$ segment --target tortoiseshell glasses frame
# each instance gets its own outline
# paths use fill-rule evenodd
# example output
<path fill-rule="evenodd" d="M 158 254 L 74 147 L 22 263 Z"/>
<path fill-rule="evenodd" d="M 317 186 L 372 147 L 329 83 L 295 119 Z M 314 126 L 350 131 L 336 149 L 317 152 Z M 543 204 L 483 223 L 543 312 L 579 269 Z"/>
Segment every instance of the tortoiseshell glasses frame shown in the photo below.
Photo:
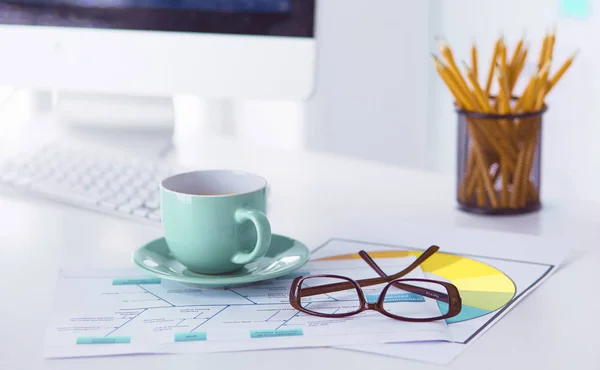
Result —
<path fill-rule="evenodd" d="M 403 270 L 393 275 L 386 275 L 383 271 L 365 251 L 360 251 L 359 255 L 380 276 L 375 278 L 355 280 L 345 276 L 335 275 L 318 275 L 300 276 L 294 279 L 291 285 L 289 297 L 290 304 L 296 309 L 307 314 L 323 317 L 336 318 L 352 316 L 367 310 L 375 310 L 393 319 L 412 322 L 428 322 L 450 318 L 460 314 L 462 303 L 459 291 L 452 283 L 428 279 L 401 278 L 408 274 L 439 250 L 439 247 L 434 245 L 430 247 L 419 256 L 413 263 Z M 448 312 L 434 317 L 427 317 L 419 318 L 402 316 L 391 313 L 384 308 L 385 293 L 392 287 L 427 298 L 442 302 L 448 305 Z M 359 300 L 358 308 L 352 312 L 328 313 L 312 311 L 303 306 L 301 298 L 330 293 L 355 289 Z M 381 292 L 376 303 L 368 303 L 362 288 L 377 285 L 387 283 Z M 345 281 L 336 283 L 310 287 L 302 287 L 306 279 L 327 278 Z M 427 283 L 444 287 L 448 294 L 412 284 L 429 284 Z"/>

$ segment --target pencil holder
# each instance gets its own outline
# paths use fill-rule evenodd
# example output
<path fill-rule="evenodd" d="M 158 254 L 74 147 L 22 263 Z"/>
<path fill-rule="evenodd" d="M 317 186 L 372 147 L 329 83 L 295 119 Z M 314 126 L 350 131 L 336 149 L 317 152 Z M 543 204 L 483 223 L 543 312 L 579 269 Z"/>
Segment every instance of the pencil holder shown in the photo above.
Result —
<path fill-rule="evenodd" d="M 489 114 L 457 109 L 458 121 L 457 176 L 457 199 L 460 207 L 465 211 L 482 214 L 521 214 L 536 211 L 541 208 L 540 196 L 541 176 L 541 158 L 542 120 L 547 108 L 544 104 L 541 110 L 518 114 Z"/>

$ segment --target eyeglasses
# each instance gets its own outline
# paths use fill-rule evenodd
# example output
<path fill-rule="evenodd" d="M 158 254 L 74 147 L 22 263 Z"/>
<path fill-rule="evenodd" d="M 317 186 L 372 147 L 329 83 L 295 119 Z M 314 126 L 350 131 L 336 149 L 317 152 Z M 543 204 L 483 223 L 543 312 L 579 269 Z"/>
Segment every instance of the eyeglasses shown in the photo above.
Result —
<path fill-rule="evenodd" d="M 300 276 L 294 279 L 291 286 L 289 296 L 290 304 L 296 309 L 307 314 L 323 317 L 338 318 L 355 315 L 367 310 L 375 310 L 393 319 L 414 322 L 428 322 L 450 318 L 459 314 L 462 306 L 461 299 L 458 289 L 451 283 L 429 279 L 403 278 L 439 250 L 439 246 L 431 246 L 418 257 L 413 263 L 403 270 L 393 275 L 386 275 L 383 271 L 365 251 L 360 251 L 359 255 L 380 277 L 374 278 L 355 280 L 345 276 L 335 275 L 322 275 Z M 368 287 L 386 283 L 385 287 L 380 291 Z"/>

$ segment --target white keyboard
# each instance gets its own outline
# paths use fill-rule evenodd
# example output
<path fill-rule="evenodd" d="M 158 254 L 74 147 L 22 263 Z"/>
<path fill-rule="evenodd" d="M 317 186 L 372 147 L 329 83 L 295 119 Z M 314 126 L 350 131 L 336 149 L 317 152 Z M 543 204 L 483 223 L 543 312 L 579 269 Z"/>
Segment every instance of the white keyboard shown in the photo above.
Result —
<path fill-rule="evenodd" d="M 155 223 L 160 223 L 159 184 L 166 174 L 165 170 L 155 163 L 138 159 L 131 159 L 126 156 L 92 150 L 84 148 L 62 145 L 58 143 L 52 143 L 32 153 L 21 154 L 0 164 L 0 184 L 57 201 L 85 208 Z"/>

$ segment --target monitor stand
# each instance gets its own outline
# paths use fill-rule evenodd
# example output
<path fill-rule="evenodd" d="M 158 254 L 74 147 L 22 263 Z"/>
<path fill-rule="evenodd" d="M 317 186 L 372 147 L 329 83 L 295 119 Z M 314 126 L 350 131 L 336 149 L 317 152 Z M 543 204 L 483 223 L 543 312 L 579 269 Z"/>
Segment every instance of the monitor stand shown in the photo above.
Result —
<path fill-rule="evenodd" d="M 110 148 L 131 153 L 137 156 L 159 159 L 169 154 L 181 139 L 204 132 L 219 133 L 226 133 L 231 130 L 230 103 L 226 100 L 205 100 L 192 96 L 158 97 L 101 94 L 58 92 L 54 94 L 53 115 L 61 126 L 61 132 L 78 141 L 88 141 Z"/>
<path fill-rule="evenodd" d="M 61 131 L 70 139 L 81 141 L 89 141 L 95 144 L 145 157 L 156 157 L 169 147 L 174 129 L 174 116 L 172 99 L 168 97 L 145 97 L 63 92 L 56 92 L 54 99 L 53 115 L 61 127 Z"/>

